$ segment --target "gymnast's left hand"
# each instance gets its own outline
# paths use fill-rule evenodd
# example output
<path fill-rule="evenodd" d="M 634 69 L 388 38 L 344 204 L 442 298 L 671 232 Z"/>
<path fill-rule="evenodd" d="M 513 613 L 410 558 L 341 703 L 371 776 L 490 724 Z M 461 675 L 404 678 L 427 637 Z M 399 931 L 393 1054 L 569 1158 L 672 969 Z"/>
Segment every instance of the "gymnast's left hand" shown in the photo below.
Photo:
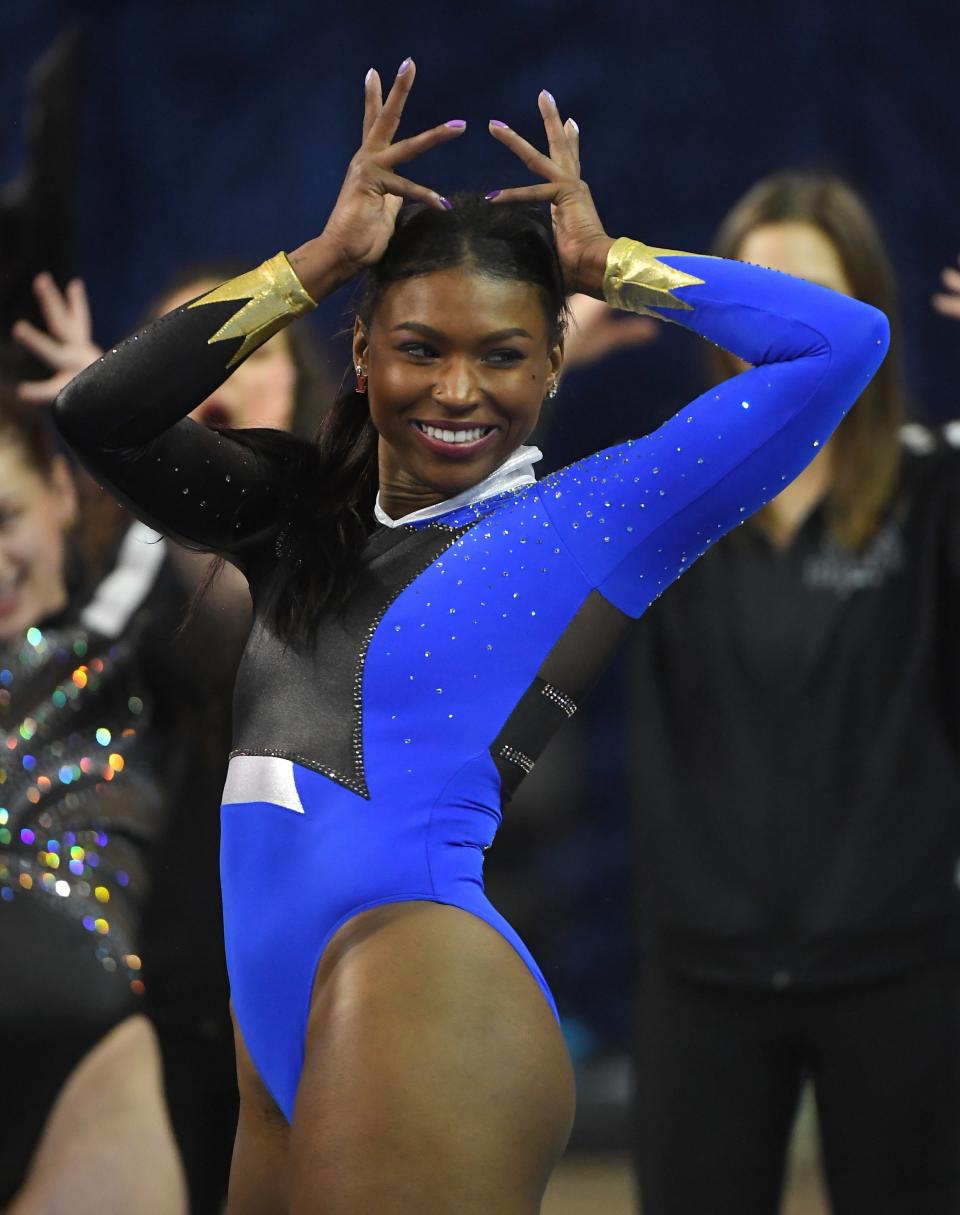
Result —
<path fill-rule="evenodd" d="M 487 197 L 494 203 L 550 201 L 556 245 L 568 294 L 579 292 L 603 299 L 602 284 L 607 255 L 614 240 L 605 233 L 588 186 L 580 177 L 579 129 L 572 117 L 562 122 L 554 96 L 545 90 L 539 94 L 538 104 L 546 132 L 550 155 L 545 155 L 505 124 L 493 119 L 489 125 L 490 133 L 513 152 L 533 173 L 547 180 L 544 184 L 495 191 Z"/>

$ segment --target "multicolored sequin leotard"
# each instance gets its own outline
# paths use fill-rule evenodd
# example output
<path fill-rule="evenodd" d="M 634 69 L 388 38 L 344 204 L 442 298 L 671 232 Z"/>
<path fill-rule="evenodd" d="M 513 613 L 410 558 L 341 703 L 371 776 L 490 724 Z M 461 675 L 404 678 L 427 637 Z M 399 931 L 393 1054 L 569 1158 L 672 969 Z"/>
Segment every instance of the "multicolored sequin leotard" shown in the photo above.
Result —
<path fill-rule="evenodd" d="M 261 611 L 280 526 L 260 490 L 284 477 L 282 462 L 183 417 L 225 377 L 227 367 L 310 302 L 283 256 L 160 320 L 104 357 L 62 393 L 55 411 L 63 433 L 98 478 L 154 528 L 229 556 L 248 576 L 257 613 L 236 685 L 233 756 L 224 796 L 221 863 L 227 948 L 234 1006 L 251 1057 L 284 1113 L 290 1119 L 303 1059 L 304 1034 L 316 966 L 334 931 L 360 910 L 391 901 L 428 900 L 457 906 L 483 919 L 514 945 L 553 1007 L 549 989 L 527 949 L 484 895 L 482 865 L 508 797 L 598 674 L 626 626 L 713 542 L 776 494 L 816 453 L 881 363 L 887 344 L 886 318 L 868 305 L 781 274 L 734 262 L 658 250 L 622 239 L 611 252 L 606 283 L 610 302 L 680 322 L 754 365 L 688 405 L 653 434 L 600 452 L 524 488 L 475 502 L 422 523 L 371 531 L 359 585 L 343 616 L 322 622 L 314 647 L 283 646 Z"/>

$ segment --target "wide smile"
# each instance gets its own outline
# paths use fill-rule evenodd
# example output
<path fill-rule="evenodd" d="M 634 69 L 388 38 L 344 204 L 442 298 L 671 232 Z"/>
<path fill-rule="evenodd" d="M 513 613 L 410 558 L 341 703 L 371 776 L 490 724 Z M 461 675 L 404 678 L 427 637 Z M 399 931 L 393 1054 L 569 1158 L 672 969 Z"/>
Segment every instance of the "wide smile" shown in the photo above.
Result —
<path fill-rule="evenodd" d="M 432 422 L 416 419 L 410 422 L 411 428 L 427 449 L 436 454 L 455 459 L 468 459 L 486 449 L 492 442 L 499 431 L 499 426 L 491 424 L 480 425 L 446 422 Z"/>

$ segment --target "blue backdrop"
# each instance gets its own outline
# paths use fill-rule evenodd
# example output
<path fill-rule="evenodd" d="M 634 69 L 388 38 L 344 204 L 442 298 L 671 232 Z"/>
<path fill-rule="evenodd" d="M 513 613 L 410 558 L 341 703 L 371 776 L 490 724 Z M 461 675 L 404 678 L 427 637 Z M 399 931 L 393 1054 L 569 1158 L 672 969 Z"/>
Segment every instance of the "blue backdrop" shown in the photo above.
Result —
<path fill-rule="evenodd" d="M 458 144 L 424 156 L 412 172 L 441 191 L 524 181 L 524 170 L 486 134 L 486 119 L 500 116 L 529 137 L 540 137 L 536 92 L 547 86 L 582 127 L 584 171 L 609 229 L 670 247 L 704 250 L 723 211 L 758 176 L 793 162 L 839 168 L 867 193 L 889 238 L 903 287 L 911 385 L 921 408 L 935 416 L 953 416 L 957 330 L 928 309 L 940 267 L 960 251 L 960 91 L 956 85 L 960 8 L 927 0 L 837 0 L 656 3 L 552 3 L 547 0 L 491 0 L 481 5 L 283 2 L 104 3 L 4 2 L 0 69 L 0 179 L 17 171 L 23 154 L 22 105 L 28 68 L 68 19 L 81 23 L 81 146 L 75 266 L 91 283 L 101 340 L 112 340 L 132 324 L 148 295 L 180 263 L 227 253 L 255 259 L 300 242 L 321 227 L 358 138 L 363 74 L 372 63 L 389 76 L 407 53 L 417 57 L 419 73 L 406 124 L 408 132 L 451 117 L 468 118 L 473 129 Z M 637 409 L 659 409 L 638 383 L 658 356 L 630 364 L 629 425 L 635 425 Z M 340 298 L 326 317 L 339 319 Z M 683 342 L 684 363 L 695 348 Z"/>

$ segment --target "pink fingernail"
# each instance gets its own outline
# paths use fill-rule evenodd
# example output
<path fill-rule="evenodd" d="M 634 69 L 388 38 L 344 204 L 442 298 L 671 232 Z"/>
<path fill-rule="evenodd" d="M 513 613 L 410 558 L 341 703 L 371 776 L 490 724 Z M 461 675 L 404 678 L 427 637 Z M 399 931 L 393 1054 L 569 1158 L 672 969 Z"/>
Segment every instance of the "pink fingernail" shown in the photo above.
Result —
<path fill-rule="evenodd" d="M 543 94 L 549 101 L 552 105 L 556 106 L 556 102 L 554 97 L 547 89 L 542 90 Z"/>
<path fill-rule="evenodd" d="M 365 86 L 369 85 L 374 73 L 374 69 L 370 68 L 366 74 L 364 82 Z"/>
<path fill-rule="evenodd" d="M 449 199 L 444 196 L 438 196 L 439 200 L 441 204 L 446 210 L 451 211 L 454 209 L 454 205 Z"/>
<path fill-rule="evenodd" d="M 573 129 L 575 133 L 579 134 L 580 130 L 579 126 L 573 118 L 569 118 L 568 122 Z"/>
<path fill-rule="evenodd" d="M 463 128 L 467 125 L 465 120 L 459 119 L 447 120 L 444 125 L 450 128 Z"/>
<path fill-rule="evenodd" d="M 407 57 L 401 64 L 396 75 L 400 76 L 406 73 L 410 67 L 412 62 L 412 58 Z"/>
<path fill-rule="evenodd" d="M 491 201 L 498 197 L 503 192 L 501 188 L 490 192 L 485 195 L 485 200 Z"/>
<path fill-rule="evenodd" d="M 490 126 L 501 128 L 509 129 L 508 124 L 500 120 L 496 119 L 492 119 L 489 123 Z"/>

